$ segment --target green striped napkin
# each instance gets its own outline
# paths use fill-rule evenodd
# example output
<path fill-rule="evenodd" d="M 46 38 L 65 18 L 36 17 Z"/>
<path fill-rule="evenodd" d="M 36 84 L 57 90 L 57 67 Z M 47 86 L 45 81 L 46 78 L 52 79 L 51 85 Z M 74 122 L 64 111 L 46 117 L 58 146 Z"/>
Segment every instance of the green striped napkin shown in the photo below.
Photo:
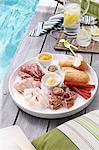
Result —
<path fill-rule="evenodd" d="M 32 141 L 32 143 L 37 150 L 99 150 L 99 110 L 96 110 L 89 113 L 77 118 L 67 122 L 59 126 L 51 131 L 46 133 L 40 137 Z"/>

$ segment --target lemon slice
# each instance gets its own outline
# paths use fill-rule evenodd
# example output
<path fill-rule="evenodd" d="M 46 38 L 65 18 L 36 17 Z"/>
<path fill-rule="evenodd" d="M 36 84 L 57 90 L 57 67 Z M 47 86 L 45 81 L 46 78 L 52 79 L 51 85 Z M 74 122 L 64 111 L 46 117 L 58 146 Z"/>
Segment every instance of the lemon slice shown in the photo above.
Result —
<path fill-rule="evenodd" d="M 65 13 L 64 16 L 64 24 L 68 26 L 73 25 L 74 25 L 79 22 L 80 16 L 79 12 L 78 14 L 71 14 Z"/>

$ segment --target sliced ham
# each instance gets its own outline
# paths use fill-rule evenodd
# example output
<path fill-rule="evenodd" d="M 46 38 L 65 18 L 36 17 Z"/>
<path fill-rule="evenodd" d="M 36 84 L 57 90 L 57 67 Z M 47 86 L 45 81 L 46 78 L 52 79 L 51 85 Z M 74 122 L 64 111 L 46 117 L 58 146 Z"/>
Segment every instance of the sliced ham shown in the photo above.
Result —
<path fill-rule="evenodd" d="M 35 78 L 41 80 L 41 79 L 44 74 L 44 73 L 40 67 L 37 63 L 33 63 L 33 64 L 25 66 L 22 66 L 20 70 L 20 71 L 30 75 L 31 76 L 35 79 Z"/>

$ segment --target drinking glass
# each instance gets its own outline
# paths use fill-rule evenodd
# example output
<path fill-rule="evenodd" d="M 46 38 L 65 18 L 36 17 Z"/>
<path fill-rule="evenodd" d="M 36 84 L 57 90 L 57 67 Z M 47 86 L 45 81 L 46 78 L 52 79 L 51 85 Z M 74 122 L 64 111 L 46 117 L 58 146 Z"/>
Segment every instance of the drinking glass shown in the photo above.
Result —
<path fill-rule="evenodd" d="M 76 40 L 78 44 L 79 45 L 83 47 L 86 47 L 90 45 L 91 41 L 91 28 L 89 27 L 83 27 L 81 28 L 80 28 L 77 34 L 77 36 Z"/>
<path fill-rule="evenodd" d="M 71 36 L 72 35 L 76 35 L 78 30 L 80 26 L 80 17 L 81 17 L 87 13 L 89 6 L 89 1 L 91 0 L 86 0 L 87 3 L 86 8 L 82 15 L 81 14 L 81 6 L 82 0 L 64 0 L 64 31 L 66 34 Z"/>

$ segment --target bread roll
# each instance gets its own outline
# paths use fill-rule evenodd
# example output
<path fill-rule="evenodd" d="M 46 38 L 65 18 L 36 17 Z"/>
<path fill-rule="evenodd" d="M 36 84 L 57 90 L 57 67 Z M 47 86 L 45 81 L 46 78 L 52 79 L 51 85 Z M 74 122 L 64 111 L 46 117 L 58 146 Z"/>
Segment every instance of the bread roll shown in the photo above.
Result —
<path fill-rule="evenodd" d="M 74 60 L 69 59 L 71 60 L 67 59 L 65 60 L 63 60 L 59 62 L 59 66 L 62 68 L 63 67 L 72 67 L 73 65 Z"/>
<path fill-rule="evenodd" d="M 80 71 L 72 67 L 62 67 L 63 70 L 67 70 L 68 71 L 70 70 L 73 71 L 71 70 Z"/>
<path fill-rule="evenodd" d="M 77 61 L 75 62 L 76 59 L 66 59 L 61 61 L 60 60 L 59 65 L 61 68 L 66 67 L 73 67 L 79 70 L 86 71 L 88 69 L 88 65 L 87 64 L 83 59 L 80 63 L 79 61 L 77 65 Z M 79 64 L 79 65 L 78 66 L 78 64 Z"/>
<path fill-rule="evenodd" d="M 88 83 L 89 79 L 89 76 L 86 72 L 74 69 L 73 70 L 70 68 L 69 67 L 70 71 L 69 73 L 69 71 L 65 72 L 65 76 L 64 79 L 71 82 L 75 82 Z M 68 70 L 67 68 L 66 70 Z"/>

